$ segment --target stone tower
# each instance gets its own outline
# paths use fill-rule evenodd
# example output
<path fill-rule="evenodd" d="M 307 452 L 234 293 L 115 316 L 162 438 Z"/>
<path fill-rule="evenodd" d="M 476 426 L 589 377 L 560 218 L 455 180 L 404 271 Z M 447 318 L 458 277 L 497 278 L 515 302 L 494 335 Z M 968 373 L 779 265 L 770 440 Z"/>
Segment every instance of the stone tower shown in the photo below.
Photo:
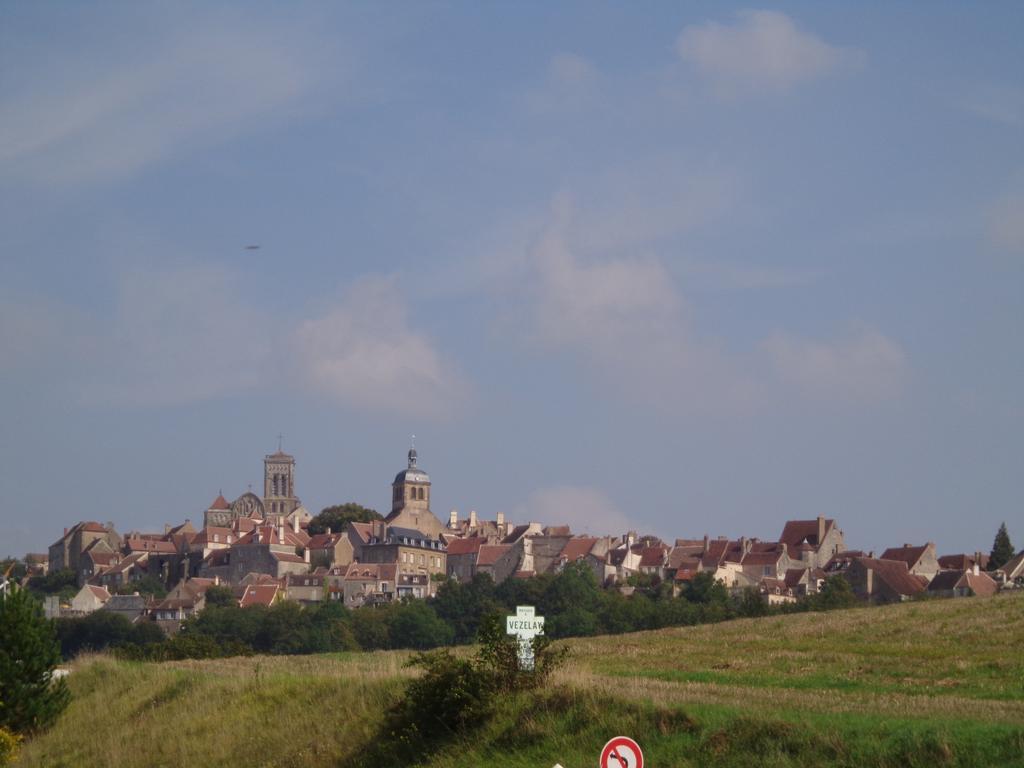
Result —
<path fill-rule="evenodd" d="M 443 529 L 443 525 L 430 510 L 430 498 L 431 482 L 428 474 L 417 466 L 417 453 L 414 446 L 408 452 L 408 467 L 397 474 L 393 483 L 392 509 L 386 520 L 387 524 L 419 530 L 435 539 Z"/>
<path fill-rule="evenodd" d="M 295 493 L 295 461 L 294 457 L 284 452 L 279 445 L 279 449 L 276 453 L 265 456 L 264 463 L 264 496 L 263 501 L 265 513 L 268 518 L 287 516 L 301 504 Z"/>

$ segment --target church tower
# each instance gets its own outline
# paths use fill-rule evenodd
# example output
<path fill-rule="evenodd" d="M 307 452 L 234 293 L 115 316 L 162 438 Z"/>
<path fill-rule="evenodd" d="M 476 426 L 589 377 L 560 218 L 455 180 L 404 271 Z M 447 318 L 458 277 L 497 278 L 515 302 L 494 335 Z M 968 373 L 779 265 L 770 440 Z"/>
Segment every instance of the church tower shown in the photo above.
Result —
<path fill-rule="evenodd" d="M 415 447 L 411 447 L 408 453 L 408 467 L 397 474 L 392 485 L 392 510 L 385 520 L 390 525 L 415 529 L 436 539 L 443 530 L 443 525 L 430 510 L 430 496 L 431 484 L 429 475 L 418 466 L 418 457 Z"/>
<path fill-rule="evenodd" d="M 299 506 L 300 502 L 295 493 L 295 461 L 294 457 L 284 452 L 279 441 L 279 449 L 276 453 L 265 456 L 264 463 L 264 496 L 263 501 L 265 513 L 268 518 L 275 517 L 283 518 L 288 515 Z"/>

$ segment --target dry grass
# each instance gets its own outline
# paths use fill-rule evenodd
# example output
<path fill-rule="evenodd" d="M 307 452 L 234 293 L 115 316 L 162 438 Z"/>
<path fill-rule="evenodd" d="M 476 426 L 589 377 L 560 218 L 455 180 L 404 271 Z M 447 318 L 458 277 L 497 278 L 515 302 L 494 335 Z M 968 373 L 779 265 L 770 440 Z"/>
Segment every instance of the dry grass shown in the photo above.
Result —
<path fill-rule="evenodd" d="M 553 681 L 574 697 L 609 701 L 608 713 L 645 711 L 651 704 L 696 714 L 709 730 L 751 718 L 779 718 L 805 724 L 810 733 L 844 734 L 849 750 L 878 743 L 878 734 L 895 723 L 918 723 L 935 737 L 961 728 L 960 754 L 989 738 L 1019 739 L 1024 712 L 1024 593 L 994 598 L 928 602 L 882 608 L 731 622 L 726 624 L 574 640 L 572 663 Z M 18 766 L 252 766 L 274 768 L 350 764 L 354 751 L 373 737 L 384 709 L 401 695 L 408 652 L 381 652 L 297 657 L 257 657 L 158 664 L 121 662 L 102 656 L 79 658 L 69 679 L 75 696 L 68 712 L 51 732 L 25 745 Z M 473 744 L 474 765 L 526 766 L 538 754 L 567 755 L 562 764 L 575 767 L 572 749 L 583 746 L 585 728 L 560 719 L 556 708 L 534 723 L 537 749 L 502 749 L 501 723 L 492 728 L 498 747 Z M 662 755 L 674 755 L 682 735 L 654 730 L 650 739 L 664 739 Z M 430 757 L 425 766 L 461 765 L 451 752 Z M 695 764 L 663 758 L 662 765 Z M 684 736 L 699 742 L 709 733 Z M 604 731 L 589 726 L 597 740 Z"/>

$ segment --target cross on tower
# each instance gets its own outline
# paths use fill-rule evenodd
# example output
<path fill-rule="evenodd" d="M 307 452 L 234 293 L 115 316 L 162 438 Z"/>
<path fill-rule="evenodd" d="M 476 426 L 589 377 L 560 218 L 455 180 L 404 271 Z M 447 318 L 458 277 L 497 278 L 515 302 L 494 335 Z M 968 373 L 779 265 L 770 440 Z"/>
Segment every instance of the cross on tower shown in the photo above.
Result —
<path fill-rule="evenodd" d="M 282 449 L 283 441 L 283 435 L 279 433 L 278 438 L 278 451 L 282 453 L 283 447 Z"/>

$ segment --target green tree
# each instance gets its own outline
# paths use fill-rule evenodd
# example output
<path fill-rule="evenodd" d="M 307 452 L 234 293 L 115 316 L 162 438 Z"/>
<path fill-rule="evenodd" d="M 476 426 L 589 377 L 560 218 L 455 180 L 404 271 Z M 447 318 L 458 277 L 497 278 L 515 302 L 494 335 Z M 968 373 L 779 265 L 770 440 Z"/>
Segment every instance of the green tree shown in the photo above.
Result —
<path fill-rule="evenodd" d="M 132 581 L 121 585 L 116 589 L 116 594 L 121 595 L 131 595 L 137 592 L 138 594 L 162 599 L 166 597 L 167 591 L 162 581 L 156 576 L 152 574 L 148 574 L 138 580 Z"/>
<path fill-rule="evenodd" d="M 819 593 L 810 598 L 809 603 L 811 608 L 817 610 L 829 610 L 852 607 L 859 604 L 858 600 L 846 578 L 839 573 L 826 578 Z"/>
<path fill-rule="evenodd" d="M 348 522 L 369 522 L 383 519 L 377 511 L 352 502 L 331 506 L 323 509 L 319 514 L 312 518 L 308 526 L 308 533 L 312 535 L 324 533 L 329 526 L 333 532 L 341 532 Z"/>
<path fill-rule="evenodd" d="M 728 593 L 724 585 L 709 571 L 701 571 L 694 575 L 692 579 L 685 583 L 683 596 L 691 602 L 702 604 L 726 604 L 728 597 Z"/>
<path fill-rule="evenodd" d="M 65 679 L 53 680 L 53 671 L 62 659 L 52 620 L 44 619 L 40 603 L 25 591 L 15 586 L 0 597 L 0 726 L 16 733 L 29 734 L 41 731 L 53 723 L 69 703 L 70 695 Z"/>
<path fill-rule="evenodd" d="M 222 585 L 216 585 L 207 589 L 205 593 L 205 607 L 220 607 L 235 606 L 239 600 L 235 596 L 234 592 L 230 587 Z"/>
<path fill-rule="evenodd" d="M 409 648 L 424 650 L 450 644 L 454 634 L 452 628 L 436 614 L 432 608 L 421 600 L 413 600 L 401 605 L 397 610 L 390 624 L 390 640 L 392 648 Z"/>
<path fill-rule="evenodd" d="M 1015 552 L 1008 533 L 1005 522 L 1003 522 L 999 528 L 995 537 L 990 556 L 989 569 L 994 570 L 1001 567 L 1014 557 Z"/>

